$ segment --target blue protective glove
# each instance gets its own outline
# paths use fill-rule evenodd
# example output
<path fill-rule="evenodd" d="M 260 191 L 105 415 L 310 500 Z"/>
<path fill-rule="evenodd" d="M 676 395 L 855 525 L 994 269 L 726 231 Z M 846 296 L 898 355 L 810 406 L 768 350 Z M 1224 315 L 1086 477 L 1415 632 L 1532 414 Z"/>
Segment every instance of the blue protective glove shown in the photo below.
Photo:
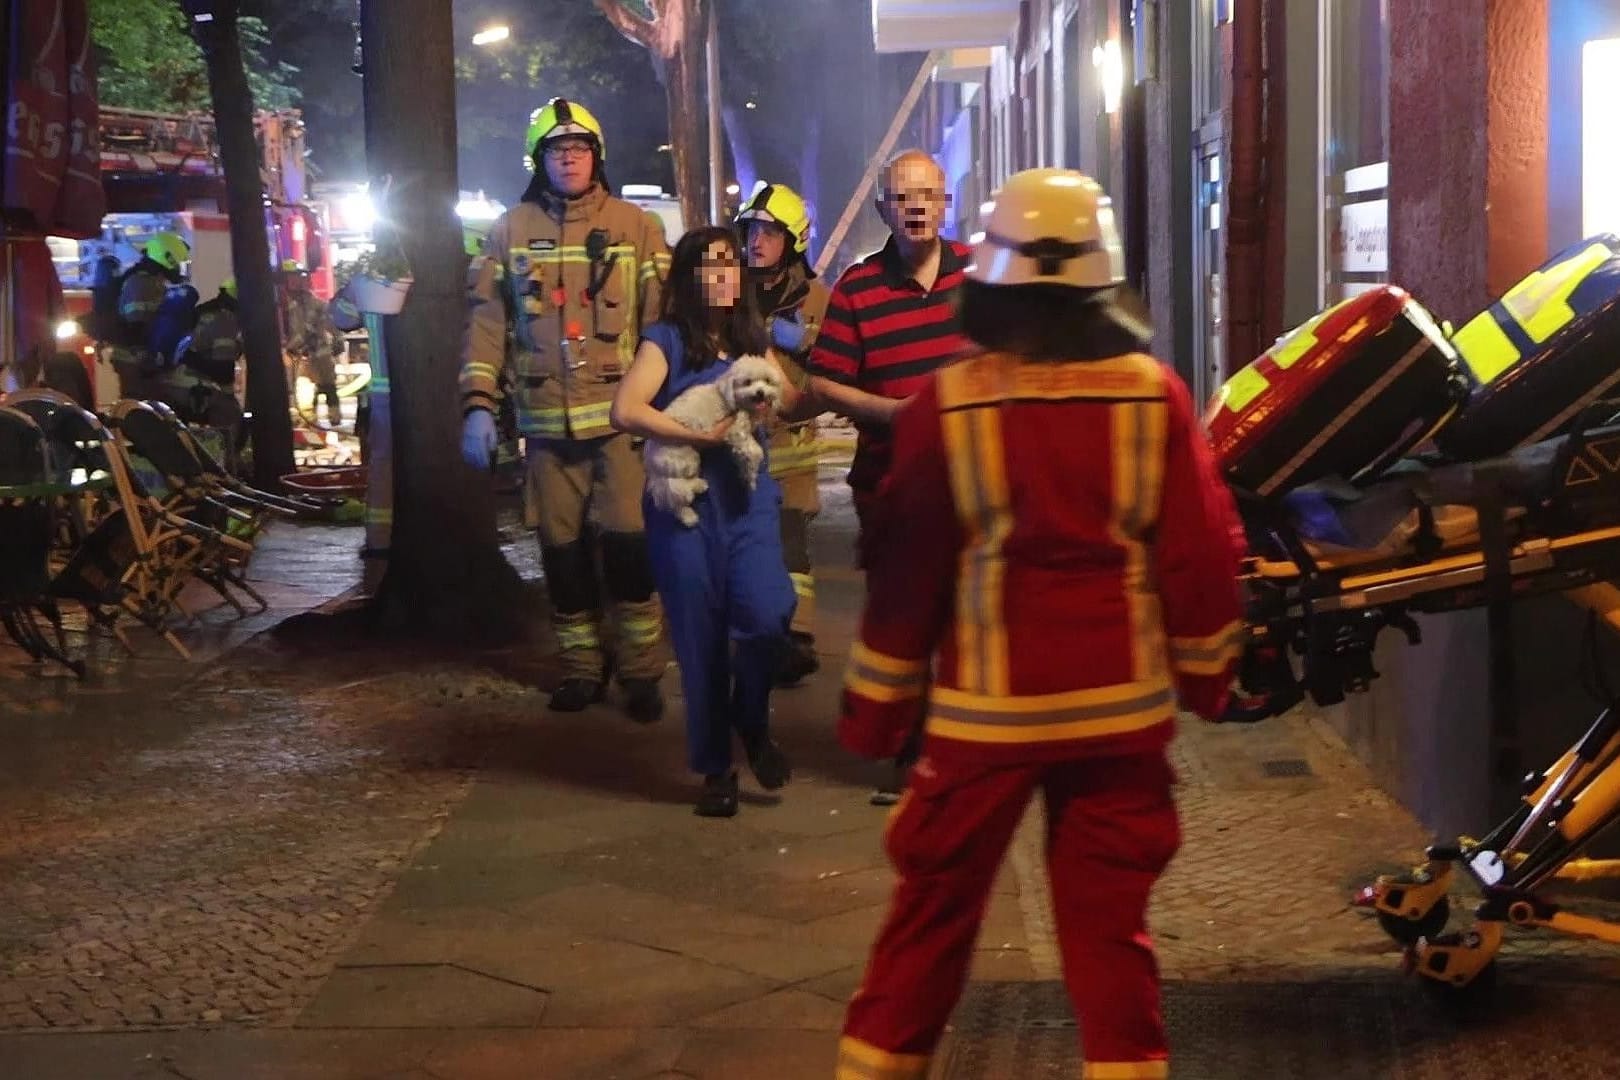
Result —
<path fill-rule="evenodd" d="M 801 323 L 785 318 L 778 317 L 771 320 L 769 331 L 771 342 L 778 348 L 790 354 L 796 354 L 803 349 L 807 335 L 805 326 Z"/>
<path fill-rule="evenodd" d="M 475 408 L 468 412 L 464 419 L 461 447 L 463 459 L 475 469 L 486 470 L 490 469 L 497 442 L 495 417 L 487 409 Z"/>

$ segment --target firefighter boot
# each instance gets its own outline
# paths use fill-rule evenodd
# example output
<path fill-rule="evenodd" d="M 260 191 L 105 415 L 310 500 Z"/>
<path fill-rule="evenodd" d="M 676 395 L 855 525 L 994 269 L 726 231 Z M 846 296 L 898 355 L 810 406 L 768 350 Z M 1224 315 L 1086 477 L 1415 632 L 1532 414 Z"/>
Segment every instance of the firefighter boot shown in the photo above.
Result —
<path fill-rule="evenodd" d="M 605 689 L 603 681 L 576 676 L 570 676 L 564 678 L 551 695 L 548 707 L 554 712 L 580 712 L 593 705 L 602 702 L 605 696 Z"/>
<path fill-rule="evenodd" d="M 633 721 L 643 724 L 653 723 L 661 719 L 664 708 L 664 700 L 657 679 L 622 677 L 619 682 L 624 695 L 624 711 Z"/>

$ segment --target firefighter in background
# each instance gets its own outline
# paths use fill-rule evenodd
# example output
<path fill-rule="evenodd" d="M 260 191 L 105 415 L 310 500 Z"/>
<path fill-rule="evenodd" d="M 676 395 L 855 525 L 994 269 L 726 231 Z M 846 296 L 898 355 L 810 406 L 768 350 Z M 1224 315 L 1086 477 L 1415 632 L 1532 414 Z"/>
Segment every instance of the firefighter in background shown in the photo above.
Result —
<path fill-rule="evenodd" d="M 336 359 L 344 350 L 343 336 L 333 323 L 328 305 L 315 296 L 311 289 L 308 274 L 290 261 L 283 265 L 286 283 L 287 351 L 294 361 L 289 367 L 289 393 L 295 393 L 297 374 L 302 366 L 315 386 L 314 406 L 318 409 L 323 399 L 326 404 L 328 426 L 340 427 L 343 421 L 337 386 Z"/>
<path fill-rule="evenodd" d="M 749 283 L 787 376 L 802 393 L 809 384 L 805 363 L 828 305 L 829 291 L 806 262 L 811 218 L 804 200 L 789 187 L 761 182 L 736 216 L 747 260 Z M 782 486 L 781 529 L 783 553 L 797 596 L 790 647 L 777 678 L 778 686 L 795 685 L 819 669 L 814 637 L 814 578 L 809 546 L 809 526 L 820 509 L 818 475 L 821 448 L 815 418 L 797 423 L 774 422 L 769 446 L 770 473 Z"/>
<path fill-rule="evenodd" d="M 474 467 L 487 472 L 495 446 L 498 382 L 509 357 L 518 428 L 526 438 L 527 485 L 538 513 L 538 535 L 565 675 L 549 701 L 555 711 L 580 711 L 603 699 L 610 669 L 599 632 L 602 591 L 614 610 L 616 652 L 611 665 L 631 718 L 648 723 L 663 714 L 661 617 L 650 569 L 641 506 L 644 476 L 637 442 L 610 427 L 609 412 L 618 383 L 630 365 L 643 327 L 656 321 L 669 254 L 660 218 L 610 194 L 604 168 L 605 146 L 599 121 L 579 104 L 556 97 L 534 113 L 526 136 L 534 178 L 519 203 L 494 222 L 473 299 L 460 380 L 464 413 L 463 457 Z"/>
<path fill-rule="evenodd" d="M 190 246 L 178 233 L 160 232 L 150 237 L 143 247 L 142 256 L 117 282 L 117 326 L 110 342 L 112 361 L 120 383 L 120 393 L 123 398 L 141 400 L 161 398 L 163 388 L 160 373 L 162 358 L 150 347 L 149 338 L 160 309 L 170 289 L 184 285 L 191 256 Z"/>
<path fill-rule="evenodd" d="M 232 442 L 242 419 L 242 410 L 236 393 L 242 345 L 235 278 L 228 278 L 221 285 L 217 296 L 197 306 L 195 327 L 178 352 L 177 363 L 166 376 L 175 391 L 169 398 L 184 420 L 224 430 Z"/>
<path fill-rule="evenodd" d="M 1109 202 L 1095 183 L 1075 171 L 1042 169 L 1016 174 L 999 193 L 963 286 L 963 331 L 987 352 L 941 370 L 895 420 L 895 455 L 874 507 L 884 520 L 869 536 L 866 610 L 846 675 L 839 738 L 870 758 L 896 754 L 925 696 L 928 707 L 924 747 L 884 838 L 899 881 L 861 987 L 848 1005 L 837 1077 L 921 1078 L 965 980 L 988 894 L 1015 828 L 1036 790 L 1044 795 L 1048 825 L 1047 860 L 1066 985 L 1080 1024 L 1087 1078 L 1160 1078 L 1169 1075 L 1157 972 L 1145 921 L 1149 892 L 1180 844 L 1168 751 L 1178 704 L 1212 721 L 1221 714 L 1242 631 L 1237 580 L 1243 549 L 1236 514 L 1199 425 L 1188 390 L 1172 370 L 1142 352 L 1152 335 L 1143 311 L 1123 281 L 1121 253 Z"/>

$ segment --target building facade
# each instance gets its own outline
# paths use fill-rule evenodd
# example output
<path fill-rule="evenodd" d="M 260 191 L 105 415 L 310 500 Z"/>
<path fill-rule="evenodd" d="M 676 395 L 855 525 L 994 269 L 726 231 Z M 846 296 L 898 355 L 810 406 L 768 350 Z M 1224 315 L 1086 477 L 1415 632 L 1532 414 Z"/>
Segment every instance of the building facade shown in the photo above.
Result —
<path fill-rule="evenodd" d="M 873 0 L 874 38 L 879 52 L 908 53 L 934 68 L 931 83 L 906 138 L 937 153 L 951 179 L 954 235 L 970 238 L 999 182 L 1022 167 L 1063 166 L 1090 172 L 1111 192 L 1126 237 L 1128 272 L 1155 312 L 1158 354 L 1176 367 L 1202 400 L 1282 333 L 1338 300 L 1386 281 L 1403 286 L 1439 318 L 1459 326 L 1555 252 L 1599 231 L 1620 232 L 1620 127 L 1611 118 L 1620 94 L 1620 0 Z M 1484 614 L 1426 618 L 1423 646 L 1389 643 L 1377 659 L 1384 678 L 1329 717 L 1392 791 L 1437 830 L 1477 828 L 1489 802 L 1511 795 L 1487 729 Z M 1580 634 L 1574 609 L 1555 598 L 1522 607 L 1517 664 L 1525 761 L 1539 760 L 1588 721 L 1592 712 L 1557 645 Z"/>

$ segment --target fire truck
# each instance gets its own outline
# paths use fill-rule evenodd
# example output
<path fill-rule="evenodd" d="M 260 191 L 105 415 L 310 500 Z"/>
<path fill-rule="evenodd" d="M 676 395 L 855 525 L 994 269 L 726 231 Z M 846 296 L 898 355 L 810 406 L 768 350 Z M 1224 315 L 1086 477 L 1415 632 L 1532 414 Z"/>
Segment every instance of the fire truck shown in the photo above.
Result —
<path fill-rule="evenodd" d="M 49 239 L 69 318 L 56 331 L 61 346 L 84 357 L 99 402 L 117 398 L 116 378 L 109 365 L 95 363 L 96 347 L 82 331 L 91 309 L 90 276 L 99 257 L 111 252 L 125 268 L 137 261 L 148 237 L 165 230 L 183 235 L 192 248 L 191 280 L 203 299 L 209 299 L 233 272 L 225 185 L 213 117 L 205 113 L 168 114 L 105 108 L 100 110 L 101 176 L 109 207 L 100 236 L 92 240 Z M 326 206 L 308 196 L 302 119 L 298 109 L 257 112 L 255 124 L 267 197 L 265 220 L 272 270 L 292 264 L 309 273 L 313 292 L 327 300 L 333 293 L 332 272 L 327 255 Z"/>

